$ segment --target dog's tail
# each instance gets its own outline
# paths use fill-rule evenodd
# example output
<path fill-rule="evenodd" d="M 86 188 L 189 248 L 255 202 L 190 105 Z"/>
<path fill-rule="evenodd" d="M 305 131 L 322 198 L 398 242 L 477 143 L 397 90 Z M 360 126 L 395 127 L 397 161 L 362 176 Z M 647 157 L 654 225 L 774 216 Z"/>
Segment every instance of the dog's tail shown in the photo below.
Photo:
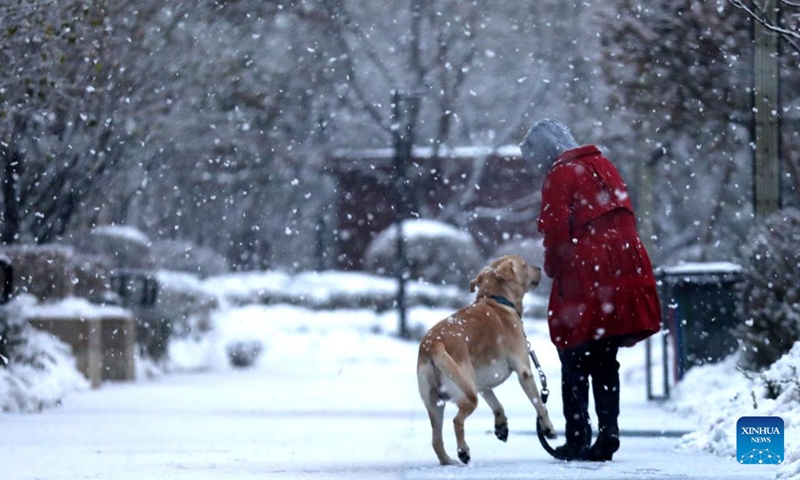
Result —
<path fill-rule="evenodd" d="M 469 402 L 477 404 L 478 400 L 477 393 L 472 383 L 467 378 L 464 372 L 446 350 L 445 346 L 441 342 L 437 342 L 430 348 L 431 358 L 435 366 L 455 384 Z"/>

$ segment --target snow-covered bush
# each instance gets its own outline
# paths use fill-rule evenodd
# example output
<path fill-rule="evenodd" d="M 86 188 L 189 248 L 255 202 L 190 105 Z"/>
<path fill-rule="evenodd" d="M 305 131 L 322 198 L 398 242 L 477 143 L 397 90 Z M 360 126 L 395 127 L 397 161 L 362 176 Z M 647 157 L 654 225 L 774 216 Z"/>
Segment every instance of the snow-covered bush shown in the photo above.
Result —
<path fill-rule="evenodd" d="M 159 287 L 156 304 L 152 307 L 156 315 L 162 318 L 170 324 L 172 333 L 178 337 L 199 336 L 209 331 L 211 327 L 210 315 L 219 307 L 218 297 L 202 285 L 200 279 L 193 275 L 179 272 L 159 271 L 157 277 Z"/>
<path fill-rule="evenodd" d="M 397 287 L 396 279 L 359 272 L 324 271 L 293 274 L 279 271 L 235 273 L 203 280 L 203 286 L 207 291 L 218 293 L 225 302 L 238 306 L 253 304 L 273 305 L 278 304 L 288 304 L 318 310 L 359 309 L 364 308 L 383 311 L 395 308 Z M 469 300 L 465 287 L 432 285 L 419 281 L 411 281 L 406 284 L 406 303 L 408 307 L 423 306 L 427 307 L 460 308 Z"/>
<path fill-rule="evenodd" d="M 483 267 L 483 259 L 476 243 L 470 234 L 459 230 L 448 224 L 431 220 L 416 219 L 403 221 L 402 227 L 405 243 L 405 250 L 411 279 L 419 279 L 432 283 L 462 286 L 466 287 L 471 279 Z M 374 238 L 364 255 L 365 270 L 381 275 L 394 276 L 397 245 L 397 226 L 392 225 Z"/>
<path fill-rule="evenodd" d="M 775 478 L 797 479 L 800 472 L 800 401 L 800 382 L 797 377 L 800 364 L 800 341 L 768 368 L 758 374 L 742 371 L 738 366 L 743 352 L 731 356 L 722 362 L 695 367 L 689 370 L 681 382 L 677 385 L 672 398 L 667 406 L 684 415 L 698 417 L 698 429 L 682 438 L 680 448 L 692 451 L 700 450 L 707 451 L 729 458 L 736 456 L 736 424 L 739 418 L 745 416 L 780 416 L 784 422 L 784 458 Z"/>
<path fill-rule="evenodd" d="M 769 366 L 789 350 L 800 337 L 800 249 L 800 212 L 796 209 L 787 209 L 776 212 L 754 228 L 743 248 L 744 279 L 738 291 L 740 298 L 740 317 L 746 319 L 745 323 L 735 329 L 735 334 L 741 343 L 743 351 L 742 361 L 745 368 L 756 370 Z"/>
<path fill-rule="evenodd" d="M 140 269 L 149 270 L 153 268 L 154 264 L 150 246 L 151 242 L 145 234 L 135 228 L 121 225 L 98 226 L 90 230 L 75 231 L 61 240 L 72 246 L 79 252 L 83 254 L 102 255 L 108 258 L 114 268 L 131 269 Z"/>
<path fill-rule="evenodd" d="M 253 365 L 261 354 L 263 346 L 259 340 L 238 340 L 236 341 L 232 341 L 226 348 L 228 358 L 232 366 L 239 368 L 249 367 Z"/>
<path fill-rule="evenodd" d="M 31 327 L 24 319 L 24 310 L 37 303 L 32 295 L 20 295 L 6 305 L 0 306 L 0 328 L 4 325 L 10 326 L 2 335 L 10 341 L 4 344 L 5 350 L 0 361 L 0 411 L 39 411 L 59 404 L 65 394 L 74 391 L 88 388 L 88 382 L 75 368 L 75 360 L 68 346 L 51 335 Z M 10 331 L 12 336 L 5 337 Z"/>
<path fill-rule="evenodd" d="M 153 243 L 152 250 L 157 268 L 164 270 L 190 273 L 202 278 L 223 274 L 229 270 L 227 261 L 224 256 L 209 248 L 197 246 L 189 242 L 162 240 Z"/>
<path fill-rule="evenodd" d="M 6 305 L 0 305 L 0 368 L 5 367 L 9 364 L 10 360 L 24 343 L 25 339 L 23 335 L 24 323 L 21 317 L 17 315 L 12 315 L 9 309 Z"/>
<path fill-rule="evenodd" d="M 130 306 L 137 318 L 137 342 L 140 353 L 144 359 L 153 363 L 153 367 L 165 366 L 172 360 L 169 358 L 173 342 L 178 341 L 193 343 L 201 340 L 212 330 L 210 315 L 219 308 L 218 297 L 210 290 L 204 287 L 200 279 L 194 275 L 180 272 L 158 271 L 153 279 L 157 282 L 157 292 L 155 303 L 151 305 L 141 305 L 135 304 Z"/>
<path fill-rule="evenodd" d="M 73 250 L 69 247 L 54 245 L 15 245 L 3 247 L 2 253 L 10 259 L 13 269 L 13 294 L 20 294 L 28 293 L 43 301 L 61 299 L 73 294 L 72 267 Z"/>

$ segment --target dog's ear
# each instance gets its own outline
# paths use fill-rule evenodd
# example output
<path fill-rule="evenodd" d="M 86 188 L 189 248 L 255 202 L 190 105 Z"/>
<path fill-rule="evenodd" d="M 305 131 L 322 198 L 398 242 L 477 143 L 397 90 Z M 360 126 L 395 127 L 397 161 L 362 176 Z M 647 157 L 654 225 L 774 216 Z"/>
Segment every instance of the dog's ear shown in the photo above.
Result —
<path fill-rule="evenodd" d="M 513 282 L 517 281 L 516 271 L 515 269 L 514 262 L 510 260 L 504 262 L 495 269 L 496 274 L 498 278 L 504 281 L 509 282 Z"/>
<path fill-rule="evenodd" d="M 473 293 L 478 285 L 482 282 L 484 274 L 485 275 L 488 269 L 484 268 L 474 279 L 470 281 L 469 286 L 469 290 L 472 294 Z"/>

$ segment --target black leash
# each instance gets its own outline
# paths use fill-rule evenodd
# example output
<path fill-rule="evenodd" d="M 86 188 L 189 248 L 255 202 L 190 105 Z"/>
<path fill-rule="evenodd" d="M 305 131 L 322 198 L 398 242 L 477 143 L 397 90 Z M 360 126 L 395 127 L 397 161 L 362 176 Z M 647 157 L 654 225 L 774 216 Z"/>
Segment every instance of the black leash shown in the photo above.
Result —
<path fill-rule="evenodd" d="M 581 452 L 578 457 L 571 456 L 558 452 L 550 445 L 538 418 L 537 419 L 536 426 L 537 436 L 544 450 L 553 457 L 559 460 L 570 461 L 575 460 L 583 456 L 584 452 Z M 529 354 L 539 374 L 540 380 L 542 387 L 540 394 L 543 404 L 546 405 L 549 394 L 546 377 L 538 359 L 530 343 L 526 338 Z"/>
<path fill-rule="evenodd" d="M 547 384 L 546 376 L 532 347 L 530 342 L 526 338 L 529 354 L 535 367 L 538 372 L 542 387 L 540 393 L 543 404 L 546 404 L 550 393 Z M 537 417 L 536 427 L 537 435 L 542 446 L 546 452 L 555 458 L 562 460 L 567 460 L 567 458 L 563 458 L 563 455 L 559 455 L 549 443 L 544 433 L 544 430 L 538 418 Z"/>
<path fill-rule="evenodd" d="M 542 386 L 540 393 L 543 403 L 547 404 L 546 403 L 549 396 L 549 390 L 547 386 L 547 381 L 546 376 L 531 345 L 530 341 L 526 338 L 529 354 L 538 372 Z"/>

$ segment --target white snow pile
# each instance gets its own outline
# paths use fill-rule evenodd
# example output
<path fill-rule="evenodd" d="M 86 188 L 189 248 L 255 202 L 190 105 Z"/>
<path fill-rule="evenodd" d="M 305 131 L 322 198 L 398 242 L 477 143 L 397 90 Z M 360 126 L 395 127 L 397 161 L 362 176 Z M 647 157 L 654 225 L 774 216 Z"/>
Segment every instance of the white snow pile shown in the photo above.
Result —
<path fill-rule="evenodd" d="M 4 366 L 0 366 L 0 411 L 13 412 L 33 412 L 58 405 L 63 397 L 68 393 L 88 388 L 88 381 L 77 371 L 70 347 L 49 334 L 38 330 L 21 321 L 24 311 L 34 308 L 35 299 L 28 295 L 22 295 L 17 297 L 4 307 L 9 317 L 21 323 L 23 343 L 15 349 L 13 358 L 0 359 Z"/>
<path fill-rule="evenodd" d="M 678 448 L 691 450 L 700 449 L 723 456 L 736 457 L 736 423 L 741 416 L 780 416 L 784 421 L 785 458 L 776 479 L 800 478 L 800 380 L 797 375 L 800 364 L 800 341 L 794 348 L 762 373 L 745 372 L 737 367 L 737 354 L 733 355 L 723 362 L 691 368 L 677 386 L 670 407 L 684 414 L 696 416 L 699 420 L 697 430 L 683 437 Z"/>

